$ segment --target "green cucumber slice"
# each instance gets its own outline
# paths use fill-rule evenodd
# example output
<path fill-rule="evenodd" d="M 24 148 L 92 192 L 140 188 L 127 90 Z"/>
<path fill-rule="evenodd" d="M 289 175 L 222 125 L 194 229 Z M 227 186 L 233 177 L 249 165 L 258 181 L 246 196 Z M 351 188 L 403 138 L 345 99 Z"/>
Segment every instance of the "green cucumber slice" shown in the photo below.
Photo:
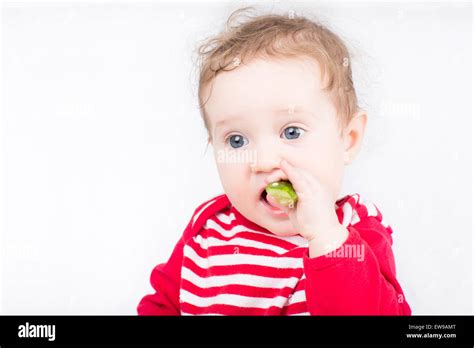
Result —
<path fill-rule="evenodd" d="M 290 208 L 294 207 L 296 203 L 298 198 L 296 193 L 293 188 L 292 184 L 288 181 L 280 181 L 276 182 L 273 182 L 267 185 L 265 191 L 270 195 L 275 198 L 278 203 L 282 205 Z"/>

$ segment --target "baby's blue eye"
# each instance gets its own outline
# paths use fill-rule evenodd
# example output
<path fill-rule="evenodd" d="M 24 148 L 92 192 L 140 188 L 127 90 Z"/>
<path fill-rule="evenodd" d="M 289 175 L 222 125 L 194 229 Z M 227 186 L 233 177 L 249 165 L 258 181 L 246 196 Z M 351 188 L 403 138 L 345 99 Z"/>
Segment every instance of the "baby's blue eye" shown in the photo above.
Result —
<path fill-rule="evenodd" d="M 284 131 L 283 133 L 285 137 L 286 138 L 290 140 L 292 139 L 296 139 L 305 132 L 302 128 L 298 127 L 287 127 Z"/>
<path fill-rule="evenodd" d="M 231 135 L 227 140 L 228 143 L 234 148 L 239 148 L 247 144 L 248 144 L 248 140 L 244 137 L 240 135 Z"/>

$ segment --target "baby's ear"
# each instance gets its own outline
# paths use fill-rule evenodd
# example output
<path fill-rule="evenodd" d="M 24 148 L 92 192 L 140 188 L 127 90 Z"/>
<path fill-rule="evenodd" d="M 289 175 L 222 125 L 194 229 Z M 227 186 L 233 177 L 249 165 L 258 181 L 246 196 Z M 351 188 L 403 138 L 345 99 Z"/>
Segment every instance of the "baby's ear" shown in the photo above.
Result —
<path fill-rule="evenodd" d="M 347 165 L 351 163 L 355 158 L 359 152 L 362 145 L 368 117 L 366 112 L 363 110 L 357 110 L 352 116 L 351 120 L 347 126 L 344 132 L 344 163 Z"/>
<path fill-rule="evenodd" d="M 207 152 L 207 150 L 211 144 L 212 147 L 212 139 L 210 135 L 208 135 L 206 143 L 206 148 L 205 152 Z"/>

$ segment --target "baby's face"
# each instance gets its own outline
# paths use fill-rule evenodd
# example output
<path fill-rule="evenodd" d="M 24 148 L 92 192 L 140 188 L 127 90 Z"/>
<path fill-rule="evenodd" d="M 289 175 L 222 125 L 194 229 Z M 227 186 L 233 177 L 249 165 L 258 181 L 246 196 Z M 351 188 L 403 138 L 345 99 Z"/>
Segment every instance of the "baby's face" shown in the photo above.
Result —
<path fill-rule="evenodd" d="M 273 210 L 262 198 L 261 194 L 266 185 L 264 179 L 276 171 L 283 180 L 288 178 L 280 168 L 280 159 L 286 159 L 296 167 L 305 169 L 331 190 L 335 202 L 338 197 L 343 176 L 345 147 L 337 123 L 336 109 L 328 94 L 322 90 L 321 72 L 317 61 L 305 58 L 298 59 L 272 60 L 256 59 L 231 71 L 221 73 L 215 78 L 211 96 L 206 104 L 217 167 L 223 187 L 230 201 L 241 214 L 251 221 L 278 235 L 288 236 L 297 234 L 287 215 L 280 210 Z"/>

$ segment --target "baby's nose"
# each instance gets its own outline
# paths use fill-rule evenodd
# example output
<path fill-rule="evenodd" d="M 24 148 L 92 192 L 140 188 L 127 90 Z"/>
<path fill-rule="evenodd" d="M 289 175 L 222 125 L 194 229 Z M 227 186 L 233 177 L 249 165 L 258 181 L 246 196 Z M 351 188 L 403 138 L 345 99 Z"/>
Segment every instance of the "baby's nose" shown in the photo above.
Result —
<path fill-rule="evenodd" d="M 253 162 L 250 163 L 250 168 L 253 173 L 264 172 L 271 172 L 276 169 L 279 169 L 279 165 L 281 160 L 281 158 L 276 152 L 269 150 L 265 151 L 261 151 L 257 152 L 257 155 Z"/>

